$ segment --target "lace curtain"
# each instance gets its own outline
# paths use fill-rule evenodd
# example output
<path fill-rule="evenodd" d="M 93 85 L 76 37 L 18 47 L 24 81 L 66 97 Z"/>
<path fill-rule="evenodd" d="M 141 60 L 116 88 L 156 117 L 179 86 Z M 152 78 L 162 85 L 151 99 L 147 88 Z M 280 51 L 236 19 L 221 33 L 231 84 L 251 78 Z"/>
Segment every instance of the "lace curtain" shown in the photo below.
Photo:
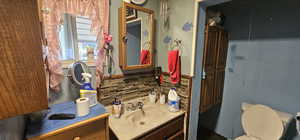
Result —
<path fill-rule="evenodd" d="M 109 0 L 42 0 L 43 18 L 45 31 L 45 35 L 47 39 L 48 43 L 48 54 L 47 58 L 48 68 L 50 76 L 50 88 L 56 91 L 60 90 L 60 84 L 63 78 L 62 64 L 60 60 L 60 51 L 58 31 L 58 26 L 64 22 L 62 17 L 64 13 L 81 16 L 85 16 L 89 18 L 92 22 L 91 29 L 92 33 L 96 34 L 98 46 L 97 50 L 96 67 L 96 82 L 97 86 L 99 86 L 103 77 L 103 68 L 105 60 L 105 55 L 104 44 L 105 46 L 104 37 L 104 33 L 108 33 L 109 15 Z"/>

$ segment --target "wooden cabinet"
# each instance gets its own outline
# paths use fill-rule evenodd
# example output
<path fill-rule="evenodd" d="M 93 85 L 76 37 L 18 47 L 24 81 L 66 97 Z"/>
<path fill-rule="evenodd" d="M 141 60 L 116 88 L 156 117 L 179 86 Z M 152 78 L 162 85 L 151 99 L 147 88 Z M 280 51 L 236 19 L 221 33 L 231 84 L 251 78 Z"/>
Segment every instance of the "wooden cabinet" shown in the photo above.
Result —
<path fill-rule="evenodd" d="M 0 5 L 0 72 L 0 119 L 3 119 L 32 112 L 39 111 L 48 107 L 46 81 L 42 56 L 41 32 L 38 14 L 37 1 L 35 0 L 1 0 Z"/>
<path fill-rule="evenodd" d="M 108 114 L 105 114 L 85 121 L 74 124 L 64 128 L 62 128 L 52 132 L 44 134 L 43 135 L 28 139 L 29 140 L 107 140 L 109 139 L 108 124 Z"/>
<path fill-rule="evenodd" d="M 184 140 L 184 115 L 182 115 L 170 121 L 166 124 L 152 131 L 145 135 L 140 137 L 141 138 L 137 138 L 137 140 Z"/>
<path fill-rule="evenodd" d="M 181 115 L 171 120 L 165 124 L 163 124 L 157 128 L 156 128 L 153 130 L 139 137 L 134 139 L 135 140 L 184 140 L 184 115 Z M 110 140 L 119 140 L 116 136 L 111 130 L 110 133 Z"/>
<path fill-rule="evenodd" d="M 203 72 L 201 90 L 201 94 L 200 113 L 205 112 L 215 105 L 221 103 L 222 99 L 224 83 L 225 71 L 227 55 L 228 45 L 228 34 L 225 30 L 220 27 L 212 26 L 207 26 L 205 32 L 205 45 L 203 59 Z"/>

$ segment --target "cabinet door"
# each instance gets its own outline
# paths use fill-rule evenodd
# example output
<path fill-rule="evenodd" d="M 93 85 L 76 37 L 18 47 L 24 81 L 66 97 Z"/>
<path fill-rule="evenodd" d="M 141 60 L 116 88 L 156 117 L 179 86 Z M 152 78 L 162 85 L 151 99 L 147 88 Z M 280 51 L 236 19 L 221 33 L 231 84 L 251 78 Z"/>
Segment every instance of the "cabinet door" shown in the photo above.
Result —
<path fill-rule="evenodd" d="M 215 95 L 213 101 L 214 99 L 214 104 L 217 104 L 222 102 L 223 92 L 224 86 L 225 70 L 226 69 L 218 69 L 215 74 L 216 76 L 214 77 L 216 77 L 214 90 Z"/>
<path fill-rule="evenodd" d="M 202 80 L 201 85 L 201 97 L 200 108 L 200 112 L 204 112 L 209 109 L 212 104 L 213 104 L 214 96 L 215 80 L 215 72 L 213 71 L 208 71 L 210 72 L 206 72 L 206 78 Z"/>
<path fill-rule="evenodd" d="M 41 38 L 37 4 L 36 0 L 0 0 L 0 73 L 0 119 L 2 119 L 14 116 L 42 110 L 48 107 L 45 75 L 42 57 Z"/>
<path fill-rule="evenodd" d="M 222 30 L 220 30 L 219 33 L 218 41 L 219 43 L 218 42 L 217 52 L 216 69 L 225 69 L 226 65 L 227 56 L 228 46 L 228 33 L 226 31 Z"/>
<path fill-rule="evenodd" d="M 107 137 L 108 133 L 107 130 L 108 132 L 107 126 L 108 124 L 107 118 L 98 120 L 88 123 L 84 124 L 80 124 L 80 125 L 84 125 L 79 127 L 69 129 L 61 130 L 62 131 L 58 134 L 44 138 L 40 139 L 43 140 L 106 140 L 109 138 Z M 34 140 L 36 140 L 35 138 Z"/>
<path fill-rule="evenodd" d="M 202 77 L 201 89 L 201 93 L 200 112 L 205 112 L 215 105 L 221 102 L 222 101 L 222 97 L 224 84 L 224 79 L 226 63 L 227 54 L 228 46 L 228 37 L 227 32 L 222 29 L 219 27 L 212 26 L 208 26 L 206 27 L 205 38 L 205 44 L 203 62 L 203 73 L 206 75 Z"/>
<path fill-rule="evenodd" d="M 203 57 L 203 68 L 205 71 L 206 72 L 212 71 L 214 70 L 216 66 L 217 52 L 219 36 L 219 32 L 217 28 L 213 27 L 207 27 L 205 33 L 205 45 Z"/>
<path fill-rule="evenodd" d="M 224 83 L 225 77 L 225 72 L 227 56 L 228 46 L 228 33 L 225 31 L 224 30 L 220 30 L 219 33 L 219 37 L 217 53 L 216 67 L 215 78 L 215 92 L 216 96 L 214 97 L 216 102 L 215 102 L 216 104 L 221 103 L 223 94 Z"/>
<path fill-rule="evenodd" d="M 172 120 L 163 126 L 154 130 L 155 131 L 150 132 L 147 134 L 141 137 L 136 139 L 137 140 L 176 140 L 178 139 L 183 140 L 184 136 L 182 136 L 181 132 L 183 132 L 184 126 L 184 115 L 180 116 L 179 117 Z"/>
<path fill-rule="evenodd" d="M 218 48 L 217 50 L 218 44 L 219 32 L 217 28 L 207 26 L 205 32 L 205 45 L 203 57 L 203 74 L 205 74 L 206 75 L 202 77 L 201 88 L 201 97 L 200 108 L 200 112 L 204 112 L 212 106 L 214 102 L 215 92 L 214 94 L 215 82 L 215 70 L 216 66 L 217 54 Z"/>

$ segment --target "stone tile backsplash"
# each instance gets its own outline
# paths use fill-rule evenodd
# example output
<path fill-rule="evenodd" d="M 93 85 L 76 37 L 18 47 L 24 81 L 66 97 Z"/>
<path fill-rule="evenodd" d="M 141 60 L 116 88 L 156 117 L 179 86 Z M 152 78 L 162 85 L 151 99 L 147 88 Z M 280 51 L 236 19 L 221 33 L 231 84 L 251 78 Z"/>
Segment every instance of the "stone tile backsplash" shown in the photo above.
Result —
<path fill-rule="evenodd" d="M 98 98 L 101 103 L 105 105 L 111 105 L 111 104 L 116 96 L 117 97 L 124 101 L 141 97 L 145 97 L 146 96 L 154 89 L 158 89 L 159 87 L 155 80 L 153 73 L 143 73 L 139 74 L 124 76 L 118 76 L 108 79 L 104 80 L 103 84 L 99 90 Z M 181 99 L 181 103 L 180 105 L 183 110 L 187 111 L 188 105 L 189 105 L 190 89 L 190 79 L 186 77 L 182 77 L 181 83 L 179 85 L 175 85 L 170 82 L 169 77 L 167 74 L 163 74 L 163 82 L 161 86 L 161 90 L 163 94 L 167 95 L 170 89 L 171 88 L 175 87 L 177 92 L 179 95 Z"/>

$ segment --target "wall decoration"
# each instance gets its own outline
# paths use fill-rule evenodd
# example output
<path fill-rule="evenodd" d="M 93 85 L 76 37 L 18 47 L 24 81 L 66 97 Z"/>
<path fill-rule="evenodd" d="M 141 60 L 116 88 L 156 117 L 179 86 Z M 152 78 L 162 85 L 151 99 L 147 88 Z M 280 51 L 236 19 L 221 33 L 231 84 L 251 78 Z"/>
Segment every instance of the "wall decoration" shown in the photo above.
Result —
<path fill-rule="evenodd" d="M 172 38 L 170 36 L 166 36 L 163 40 L 163 41 L 165 44 L 169 44 L 171 42 Z"/>
<path fill-rule="evenodd" d="M 149 36 L 149 34 L 148 30 L 144 30 L 143 33 L 144 36 L 147 37 Z"/>
<path fill-rule="evenodd" d="M 191 31 L 191 30 L 193 26 L 192 22 L 187 22 L 183 25 L 182 30 L 186 32 Z"/>
<path fill-rule="evenodd" d="M 169 18 L 170 14 L 169 9 L 170 9 L 168 5 L 168 0 L 161 0 L 160 3 L 160 15 L 163 22 L 162 27 L 163 30 L 166 31 L 169 29 Z"/>
<path fill-rule="evenodd" d="M 126 20 L 128 21 L 133 20 L 137 18 L 137 10 L 135 9 L 130 8 L 126 8 Z"/>

